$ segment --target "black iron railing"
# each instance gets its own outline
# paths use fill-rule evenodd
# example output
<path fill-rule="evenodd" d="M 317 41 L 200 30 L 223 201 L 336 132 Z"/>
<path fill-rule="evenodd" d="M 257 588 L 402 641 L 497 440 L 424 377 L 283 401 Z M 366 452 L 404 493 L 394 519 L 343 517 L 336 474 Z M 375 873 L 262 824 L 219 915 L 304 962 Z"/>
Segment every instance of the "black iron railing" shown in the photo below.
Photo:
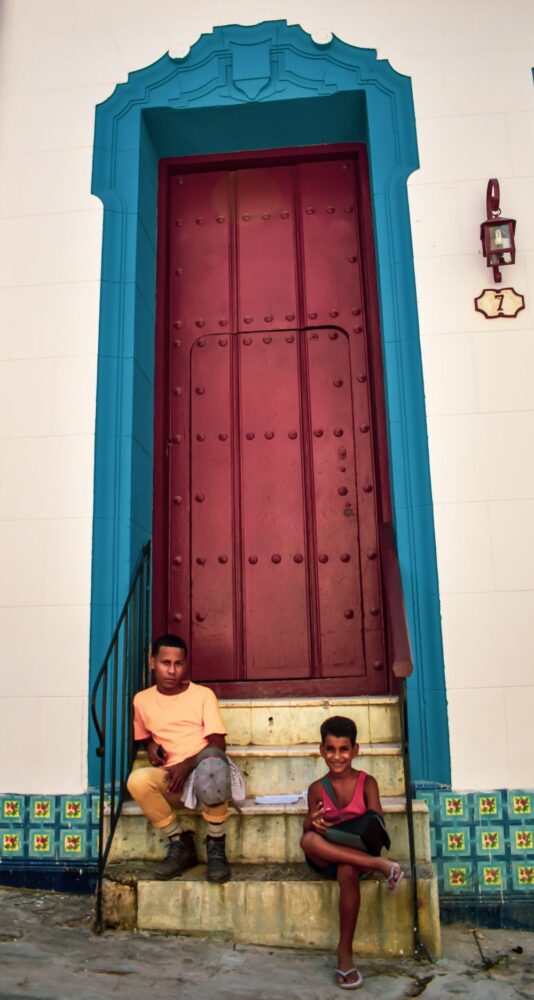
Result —
<path fill-rule="evenodd" d="M 398 684 L 401 738 L 411 875 L 414 954 L 417 960 L 430 958 L 428 951 L 420 936 L 419 907 L 417 881 L 411 774 L 408 735 L 407 679 L 413 671 L 413 665 L 397 549 L 394 531 L 392 523 L 383 523 L 380 528 L 380 542 L 381 570 L 385 596 L 386 629 L 391 671 Z"/>
<path fill-rule="evenodd" d="M 149 541 L 143 549 L 132 580 L 131 586 L 105 657 L 94 684 L 91 697 L 91 712 L 98 739 L 97 754 L 100 759 L 99 795 L 100 799 L 98 871 L 95 924 L 97 932 L 102 931 L 102 888 L 104 871 L 126 791 L 126 783 L 134 758 L 132 715 L 133 694 L 148 685 L 148 653 L 150 629 L 151 547 Z"/>

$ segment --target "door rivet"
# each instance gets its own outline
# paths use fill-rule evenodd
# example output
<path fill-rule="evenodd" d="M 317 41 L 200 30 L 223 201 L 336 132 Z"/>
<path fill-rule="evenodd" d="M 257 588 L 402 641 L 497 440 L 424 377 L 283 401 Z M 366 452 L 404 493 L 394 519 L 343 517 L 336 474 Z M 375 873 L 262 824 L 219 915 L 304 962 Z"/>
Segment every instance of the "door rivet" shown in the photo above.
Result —
<path fill-rule="evenodd" d="M 200 385 L 196 387 L 195 391 L 197 395 L 203 395 L 205 392 L 205 387 Z"/>
<path fill-rule="evenodd" d="M 199 225 L 203 225 L 205 220 L 204 219 L 203 217 L 199 217 L 196 219 L 196 223 Z"/>
<path fill-rule="evenodd" d="M 269 213 L 262 213 L 262 219 L 266 221 L 271 219 L 271 214 Z"/>
<path fill-rule="evenodd" d="M 204 566 L 206 562 L 206 559 L 203 557 L 197 557 L 196 559 L 196 563 L 200 566 Z"/>
<path fill-rule="evenodd" d="M 227 340 L 226 338 L 220 338 L 218 342 L 219 346 L 223 347 L 227 346 L 228 341 Z"/>
<path fill-rule="evenodd" d="M 298 436 L 297 431 L 293 431 L 295 430 L 288 432 L 288 436 L 291 440 L 295 440 L 297 437 Z"/>
<path fill-rule="evenodd" d="M 180 267 L 175 269 L 175 275 L 177 276 L 181 276 L 183 273 L 183 268 Z"/>
<path fill-rule="evenodd" d="M 198 319 L 195 321 L 195 325 L 200 328 L 204 327 L 205 323 L 206 322 L 202 319 Z"/>
<path fill-rule="evenodd" d="M 335 318 L 339 316 L 339 311 L 334 309 L 329 312 L 330 317 Z"/>
<path fill-rule="evenodd" d="M 288 211 L 284 211 L 280 213 L 281 218 L 284 219 L 288 219 L 290 214 Z"/>
<path fill-rule="evenodd" d="M 196 620 L 199 622 L 204 622 L 206 618 L 206 615 L 201 613 L 197 612 L 195 616 Z"/>
<path fill-rule="evenodd" d="M 183 220 L 181 219 L 177 219 L 175 223 L 176 226 L 179 227 L 183 226 Z"/>
<path fill-rule="evenodd" d="M 319 339 L 319 335 L 316 333 L 311 333 L 309 339 L 312 341 L 316 341 Z"/>
<path fill-rule="evenodd" d="M 322 437 L 324 432 L 323 431 L 322 429 L 317 429 L 313 431 L 314 435 L 315 436 L 319 438 Z"/>
<path fill-rule="evenodd" d="M 353 263 L 357 262 L 357 257 L 356 255 L 352 255 L 348 257 L 348 262 Z"/>
<path fill-rule="evenodd" d="M 250 555 L 248 559 L 249 563 L 253 565 L 257 564 L 258 560 L 258 557 L 255 555 Z"/>
<path fill-rule="evenodd" d="M 339 437 L 343 436 L 343 432 L 344 433 L 342 428 L 335 428 L 333 434 L 334 432 L 334 436 Z"/>
<path fill-rule="evenodd" d="M 340 554 L 340 560 L 344 563 L 345 563 L 349 562 L 351 557 L 349 553 L 345 552 Z"/>
<path fill-rule="evenodd" d="M 353 308 L 352 311 L 352 315 L 356 317 L 360 315 L 361 315 L 361 308 Z"/>
<path fill-rule="evenodd" d="M 281 561 L 281 557 L 280 555 L 276 553 L 272 555 L 271 560 L 274 564 L 279 564 Z"/>
<path fill-rule="evenodd" d="M 367 552 L 367 558 L 370 560 L 375 560 L 377 557 L 377 551 L 373 549 Z"/>
<path fill-rule="evenodd" d="M 228 560 L 228 557 L 225 555 L 220 555 L 218 558 L 219 563 L 222 564 L 226 564 Z"/>
<path fill-rule="evenodd" d="M 370 609 L 370 614 L 373 616 L 378 616 L 380 613 L 380 608 L 376 606 L 372 606 Z"/>
<path fill-rule="evenodd" d="M 181 329 L 183 326 L 183 322 L 180 320 L 176 320 L 174 323 L 174 328 L 177 329 Z"/>
<path fill-rule="evenodd" d="M 314 320 L 316 319 L 318 315 L 317 312 L 311 312 L 309 313 L 308 314 L 308 318 Z"/>
<path fill-rule="evenodd" d="M 341 496 L 346 496 L 348 492 L 348 488 L 345 486 L 340 486 L 338 489 L 338 494 Z"/>
<path fill-rule="evenodd" d="M 364 373 L 362 373 L 357 376 L 357 381 L 362 384 L 366 382 L 367 380 L 367 375 Z"/>
<path fill-rule="evenodd" d="M 219 321 L 219 325 L 222 327 L 224 327 L 228 325 L 228 320 L 223 318 L 222 317 Z"/>
<path fill-rule="evenodd" d="M 361 433 L 368 433 L 369 431 L 369 425 L 367 424 L 361 424 L 359 429 Z"/>
<path fill-rule="evenodd" d="M 353 332 L 357 334 L 361 334 L 363 330 L 363 328 L 362 326 L 358 326 L 353 328 Z"/>
<path fill-rule="evenodd" d="M 343 380 L 339 378 L 334 380 L 333 385 L 336 387 L 342 387 L 343 385 Z"/>
<path fill-rule="evenodd" d="M 295 338 L 293 337 L 295 336 L 291 335 L 285 338 L 286 342 L 289 344 L 293 343 Z"/>
<path fill-rule="evenodd" d="M 255 435 L 253 432 L 247 432 L 245 435 L 246 439 L 250 441 L 254 439 Z"/>
<path fill-rule="evenodd" d="M 383 668 L 383 663 L 381 660 L 377 660 L 373 662 L 373 666 L 375 670 L 382 670 Z"/>
<path fill-rule="evenodd" d="M 177 495 L 173 497 L 173 504 L 176 505 L 181 505 L 183 501 L 182 497 L 178 495 Z"/>
<path fill-rule="evenodd" d="M 182 437 L 180 434 L 176 434 L 171 437 L 169 443 L 181 443 L 182 439 Z"/>
<path fill-rule="evenodd" d="M 183 619 L 183 615 L 180 613 L 178 612 L 173 615 L 173 621 L 177 622 L 181 622 Z"/>
<path fill-rule="evenodd" d="M 197 344 L 200 348 L 205 347 L 207 342 L 205 338 L 200 338 L 201 339 L 198 339 Z"/>
<path fill-rule="evenodd" d="M 318 561 L 323 564 L 324 564 L 328 562 L 328 555 L 325 553 L 320 553 L 318 557 Z"/>
<path fill-rule="evenodd" d="M 178 387 L 178 386 L 173 389 L 173 395 L 177 397 L 181 396 L 182 394 L 182 387 Z"/>
<path fill-rule="evenodd" d="M 263 342 L 267 345 L 271 343 L 272 341 L 272 337 L 268 336 L 264 336 L 266 337 L 263 337 Z"/>
<path fill-rule="evenodd" d="M 249 337 L 244 337 L 242 341 L 245 346 L 250 346 L 251 342 L 252 344 L 252 339 Z"/>
<path fill-rule="evenodd" d="M 264 321 L 269 323 L 273 321 L 273 315 L 269 314 L 264 317 Z"/>
<path fill-rule="evenodd" d="M 225 221 L 225 217 L 223 216 L 217 216 L 216 218 L 216 222 L 219 223 L 219 224 L 224 222 Z"/>
<path fill-rule="evenodd" d="M 295 317 L 295 314 L 291 313 L 287 313 L 285 319 L 290 322 L 294 321 Z"/>
<path fill-rule="evenodd" d="M 297 552 L 294 556 L 294 562 L 298 564 L 302 563 L 304 558 L 302 554 L 298 553 Z"/>
<path fill-rule="evenodd" d="M 349 206 L 351 205 L 345 207 L 345 212 L 349 214 L 353 212 L 353 206 Z"/>
<path fill-rule="evenodd" d="M 203 432 L 196 434 L 197 441 L 201 442 L 205 441 L 206 437 L 205 433 L 201 433 Z"/>
<path fill-rule="evenodd" d="M 354 611 L 351 609 L 347 609 L 344 613 L 344 617 L 347 619 L 352 619 L 354 616 Z"/>
<path fill-rule="evenodd" d="M 177 339 L 173 341 L 173 346 L 174 348 L 178 348 L 181 347 L 181 340 Z"/>
<path fill-rule="evenodd" d="M 252 215 L 247 213 L 242 215 L 242 220 L 247 222 L 251 220 L 252 216 L 250 216 Z"/>
<path fill-rule="evenodd" d="M 220 441 L 223 442 L 227 440 L 228 436 L 228 434 L 226 433 L 220 433 L 218 436 Z"/>
<path fill-rule="evenodd" d="M 253 317 L 247 315 L 247 316 L 244 317 L 244 323 L 247 324 L 251 324 L 253 320 Z"/>
<path fill-rule="evenodd" d="M 371 493 L 373 490 L 373 486 L 372 484 L 368 482 L 363 487 L 363 491 L 366 493 Z"/>
<path fill-rule="evenodd" d="M 182 565 L 182 557 L 180 556 L 175 556 L 173 560 L 173 564 L 176 566 L 178 566 Z"/>
<path fill-rule="evenodd" d="M 315 210 L 313 207 L 309 206 L 305 208 L 306 214 L 310 215 L 315 214 Z"/>
<path fill-rule="evenodd" d="M 329 206 L 326 208 L 326 212 L 329 214 L 333 214 L 335 211 L 335 207 L 333 206 Z"/>
<path fill-rule="evenodd" d="M 336 340 L 338 337 L 338 333 L 335 331 L 331 331 L 329 334 L 329 338 L 332 340 Z"/>
<path fill-rule="evenodd" d="M 265 436 L 266 439 L 269 440 L 273 439 L 274 435 L 274 432 L 270 431 L 266 431 L 264 436 Z"/>
<path fill-rule="evenodd" d="M 196 494 L 195 497 L 196 502 L 201 503 L 205 500 L 205 495 L 200 493 L 198 494 Z"/>

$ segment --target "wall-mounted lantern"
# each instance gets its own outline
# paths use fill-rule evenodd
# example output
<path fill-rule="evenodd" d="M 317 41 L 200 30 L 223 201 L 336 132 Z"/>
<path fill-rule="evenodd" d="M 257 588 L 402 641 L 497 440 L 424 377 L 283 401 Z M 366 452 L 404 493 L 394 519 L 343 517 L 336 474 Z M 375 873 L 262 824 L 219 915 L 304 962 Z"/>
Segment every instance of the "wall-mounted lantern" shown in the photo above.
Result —
<path fill-rule="evenodd" d="M 502 277 L 499 267 L 504 265 L 513 264 L 515 260 L 515 243 L 514 239 L 516 220 L 501 217 L 499 181 L 493 178 L 488 181 L 486 197 L 486 211 L 487 219 L 481 225 L 480 235 L 484 254 L 487 260 L 487 266 L 493 268 L 494 282 L 502 282 Z"/>

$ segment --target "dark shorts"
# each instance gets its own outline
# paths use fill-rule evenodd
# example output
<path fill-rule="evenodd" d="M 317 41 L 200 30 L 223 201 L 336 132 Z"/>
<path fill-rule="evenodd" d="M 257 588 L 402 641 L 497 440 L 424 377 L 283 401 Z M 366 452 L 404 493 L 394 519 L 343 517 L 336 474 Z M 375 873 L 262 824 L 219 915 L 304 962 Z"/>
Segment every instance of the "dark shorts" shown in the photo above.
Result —
<path fill-rule="evenodd" d="M 336 879 L 337 875 L 338 865 L 337 863 L 331 863 L 325 867 L 321 867 L 308 856 L 305 854 L 306 861 L 308 865 L 312 870 L 323 878 L 330 879 Z M 365 879 L 370 872 L 367 868 L 360 871 L 360 880 Z"/>

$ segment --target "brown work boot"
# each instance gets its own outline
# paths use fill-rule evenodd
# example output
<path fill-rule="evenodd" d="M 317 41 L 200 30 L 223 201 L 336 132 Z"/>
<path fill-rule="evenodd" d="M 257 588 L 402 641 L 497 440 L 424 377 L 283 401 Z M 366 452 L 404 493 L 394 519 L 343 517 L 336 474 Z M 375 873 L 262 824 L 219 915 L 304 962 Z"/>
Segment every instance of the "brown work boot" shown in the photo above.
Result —
<path fill-rule="evenodd" d="M 223 883 L 227 881 L 231 878 L 231 870 L 226 856 L 225 847 L 225 835 L 218 837 L 207 835 L 206 840 L 207 857 L 208 861 L 207 878 L 208 882 Z"/>
<path fill-rule="evenodd" d="M 159 880 L 170 879 L 179 876 L 186 870 L 197 865 L 198 861 L 195 844 L 194 836 L 192 831 L 184 831 L 177 837 L 171 838 L 169 841 L 168 853 L 166 859 L 154 867 L 154 877 Z"/>

